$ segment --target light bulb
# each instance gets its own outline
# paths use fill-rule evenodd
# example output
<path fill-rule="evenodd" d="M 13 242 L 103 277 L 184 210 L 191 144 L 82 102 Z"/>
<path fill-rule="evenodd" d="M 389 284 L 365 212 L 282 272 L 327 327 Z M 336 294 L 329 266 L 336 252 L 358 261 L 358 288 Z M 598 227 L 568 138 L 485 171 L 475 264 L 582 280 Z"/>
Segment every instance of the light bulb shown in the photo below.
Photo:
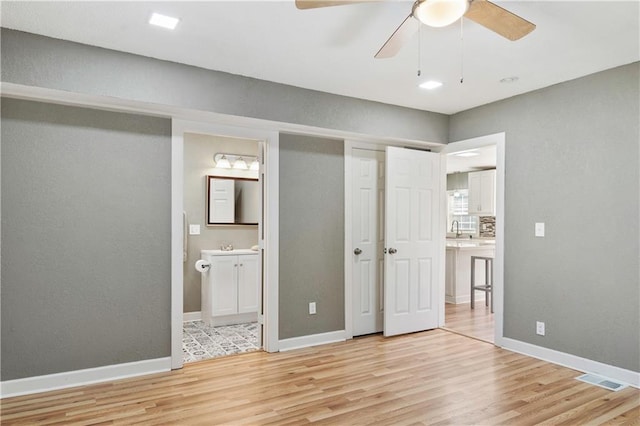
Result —
<path fill-rule="evenodd" d="M 242 157 L 240 157 L 234 162 L 233 167 L 233 169 L 246 170 L 248 169 L 248 167 L 246 163 Z"/>
<path fill-rule="evenodd" d="M 231 168 L 231 165 L 229 161 L 224 154 L 216 163 L 216 167 L 218 168 L 229 169 Z M 215 156 L 214 159 L 215 161 Z"/>

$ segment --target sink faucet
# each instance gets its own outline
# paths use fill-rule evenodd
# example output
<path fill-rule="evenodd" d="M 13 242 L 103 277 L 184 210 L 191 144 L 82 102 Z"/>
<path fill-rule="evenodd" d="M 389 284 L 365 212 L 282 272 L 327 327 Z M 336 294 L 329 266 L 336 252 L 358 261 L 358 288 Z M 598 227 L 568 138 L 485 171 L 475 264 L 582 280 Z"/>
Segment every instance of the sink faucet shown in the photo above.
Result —
<path fill-rule="evenodd" d="M 461 236 L 463 234 L 460 232 L 459 225 L 459 221 L 457 220 L 453 220 L 455 221 L 452 221 L 451 231 L 449 232 L 453 232 L 454 230 L 454 226 L 455 224 L 456 232 L 456 238 Z"/>

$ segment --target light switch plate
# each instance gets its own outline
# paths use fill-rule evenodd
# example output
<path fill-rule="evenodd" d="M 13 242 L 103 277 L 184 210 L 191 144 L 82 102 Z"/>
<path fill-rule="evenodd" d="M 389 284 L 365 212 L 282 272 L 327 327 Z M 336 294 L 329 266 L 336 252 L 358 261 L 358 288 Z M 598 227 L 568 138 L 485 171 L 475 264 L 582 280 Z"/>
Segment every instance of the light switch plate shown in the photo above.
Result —
<path fill-rule="evenodd" d="M 535 223 L 535 237 L 544 237 L 545 235 L 545 223 Z"/>
<path fill-rule="evenodd" d="M 192 235 L 200 235 L 200 225 L 198 224 L 190 224 L 189 227 L 189 234 Z"/>

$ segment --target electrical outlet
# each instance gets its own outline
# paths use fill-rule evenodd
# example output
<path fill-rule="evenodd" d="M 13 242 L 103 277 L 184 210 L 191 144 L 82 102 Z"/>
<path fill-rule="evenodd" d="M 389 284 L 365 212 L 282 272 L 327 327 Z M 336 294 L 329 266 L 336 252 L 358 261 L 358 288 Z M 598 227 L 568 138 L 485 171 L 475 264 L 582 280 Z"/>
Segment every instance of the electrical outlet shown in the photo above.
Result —
<path fill-rule="evenodd" d="M 310 302 L 309 305 L 309 314 L 313 315 L 316 314 L 316 302 Z"/>
<path fill-rule="evenodd" d="M 535 237 L 544 237 L 545 235 L 545 223 L 535 223 Z"/>
<path fill-rule="evenodd" d="M 545 334 L 545 323 L 543 322 L 537 321 L 536 324 L 536 334 L 539 335 L 544 336 Z"/>

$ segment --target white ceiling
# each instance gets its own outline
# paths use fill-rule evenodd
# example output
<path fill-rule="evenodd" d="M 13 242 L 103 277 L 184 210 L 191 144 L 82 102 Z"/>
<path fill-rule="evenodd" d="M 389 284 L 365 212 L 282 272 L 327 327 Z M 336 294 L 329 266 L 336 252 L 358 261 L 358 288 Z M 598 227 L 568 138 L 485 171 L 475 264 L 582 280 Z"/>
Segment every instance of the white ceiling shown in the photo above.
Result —
<path fill-rule="evenodd" d="M 456 156 L 455 153 L 451 153 L 447 154 L 447 158 L 446 165 L 448 174 L 458 172 L 465 172 L 497 168 L 496 167 L 497 157 L 496 145 L 492 145 L 474 149 L 464 150 L 465 152 L 472 151 L 478 155 L 471 157 L 464 157 Z"/>
<path fill-rule="evenodd" d="M 519 41 L 511 42 L 468 20 L 464 20 L 464 43 L 461 49 L 460 24 L 438 29 L 421 26 L 422 78 L 417 77 L 419 36 L 415 36 L 395 58 L 379 60 L 372 58 L 378 49 L 409 13 L 412 2 L 398 1 L 353 5 L 303 11 L 296 9 L 293 0 L 288 1 L 110 2 L 35 2 L 2 0 L 1 23 L 5 27 L 276 82 L 332 93 L 449 114 L 610 68 L 640 60 L 639 1 L 567 1 L 495 1 L 501 6 L 537 24 L 535 31 Z M 152 11 L 178 17 L 181 21 L 175 32 L 150 26 L 147 21 Z M 433 92 L 417 88 L 418 83 L 428 79 L 441 80 L 445 85 Z M 519 81 L 509 84 L 499 83 L 500 78 L 518 76 Z M 464 66 L 464 83 L 460 84 L 462 55 Z"/>

